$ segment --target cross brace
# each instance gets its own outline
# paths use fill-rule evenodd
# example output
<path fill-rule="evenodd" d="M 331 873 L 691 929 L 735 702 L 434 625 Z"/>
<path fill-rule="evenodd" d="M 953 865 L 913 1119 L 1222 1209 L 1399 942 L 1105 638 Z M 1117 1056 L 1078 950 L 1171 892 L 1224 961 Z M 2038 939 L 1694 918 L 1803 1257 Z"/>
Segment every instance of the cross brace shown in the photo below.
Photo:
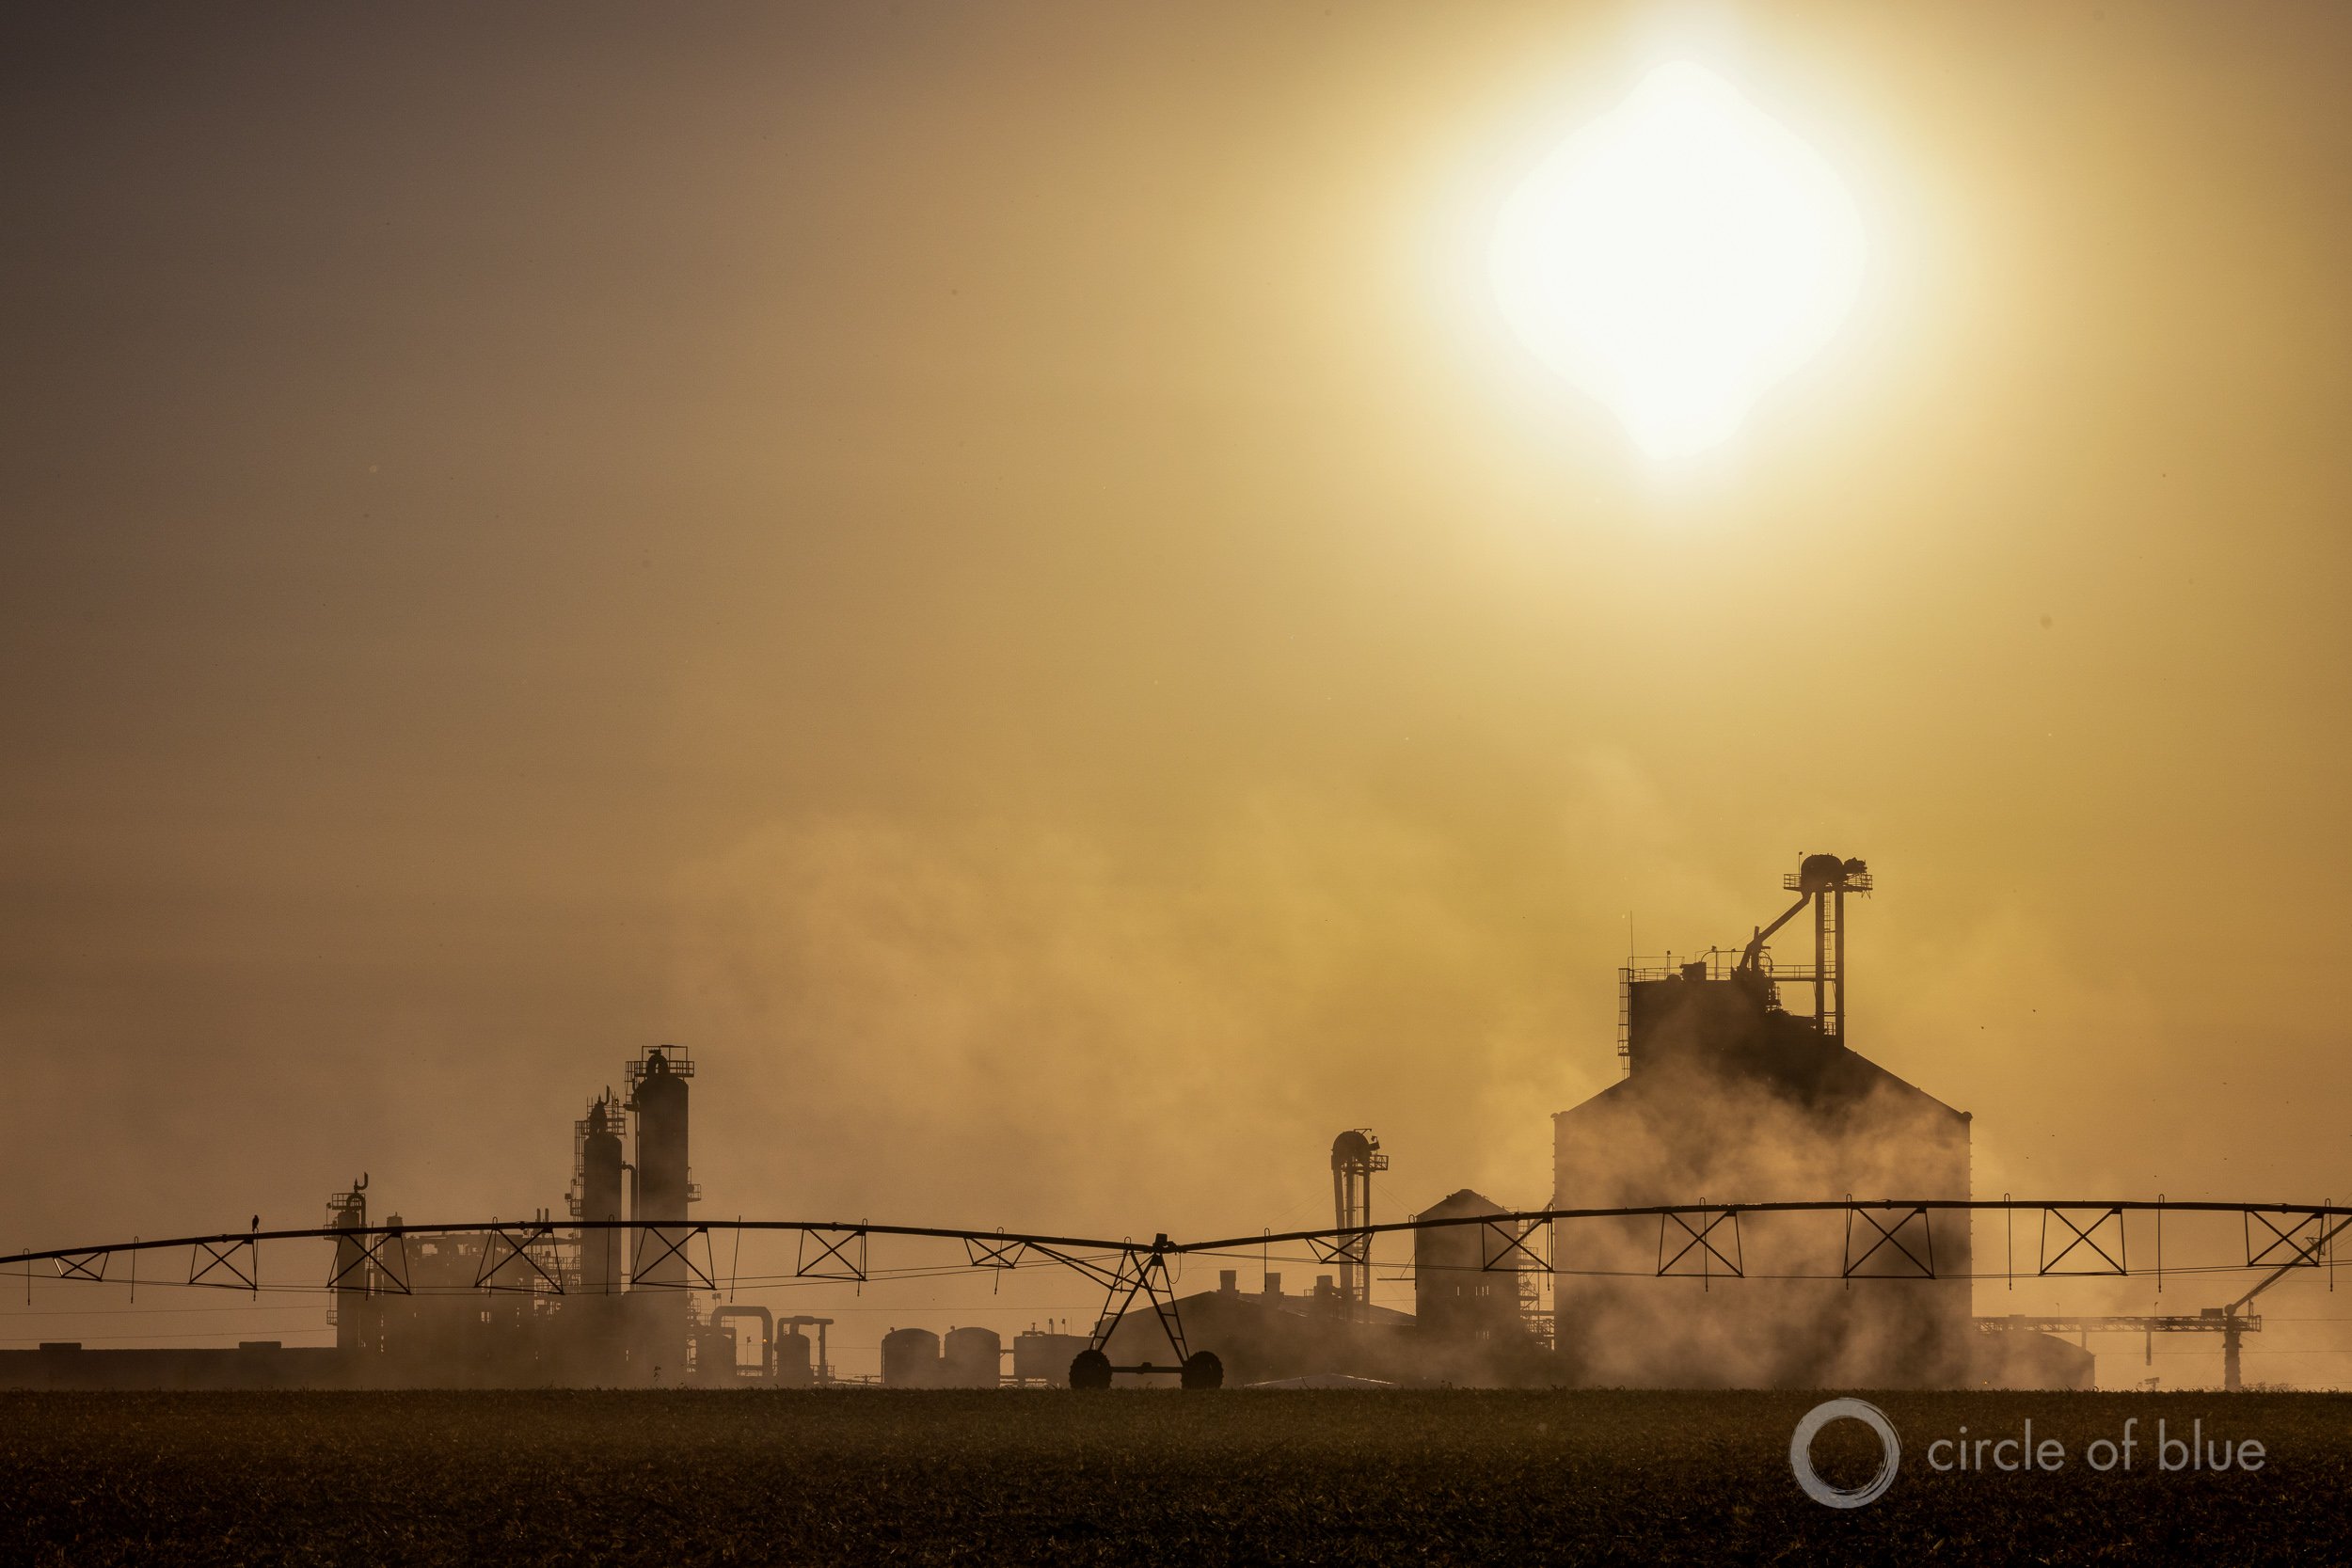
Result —
<path fill-rule="evenodd" d="M 1175 1293 L 1167 1262 L 1168 1238 L 1161 1234 L 1150 1248 L 1131 1247 L 1123 1253 L 1107 1291 L 1105 1307 L 1090 1340 L 1090 1348 L 1100 1352 L 1107 1345 L 1112 1334 L 1139 1293 L 1147 1298 L 1180 1367 L 1190 1355 L 1175 1303 Z"/>
<path fill-rule="evenodd" d="M 1482 1224 L 1481 1272 L 1548 1272 L 1551 1265 L 1548 1259 L 1538 1255 L 1528 1243 L 1540 1230 L 1549 1238 L 1552 1221 L 1536 1221 L 1520 1229 L 1515 1221 L 1488 1219 Z"/>
<path fill-rule="evenodd" d="M 2122 1210 L 2119 1207 L 2078 1212 L 2090 1215 L 2088 1225 L 2077 1223 L 2074 1212 L 2063 1208 L 2044 1206 L 2037 1273 L 2042 1275 L 2128 1275 L 2126 1237 Z M 2050 1221 L 2056 1217 L 2061 1229 L 2056 1239 L 2063 1243 L 2053 1255 Z M 2080 1254 L 2080 1260 L 2073 1267 L 2059 1267 L 2067 1258 Z"/>
<path fill-rule="evenodd" d="M 1882 1217 L 1886 1206 L 1875 1212 L 1871 1207 L 1849 1202 L 1846 1212 L 1844 1277 L 1902 1277 L 1935 1278 L 1932 1228 L 1928 1210 L 1917 1206 L 1907 1208 L 1889 1226 Z M 1865 1224 L 1861 1235 L 1867 1244 L 1856 1254 L 1857 1218 Z M 1862 1272 L 1874 1257 L 1882 1259 L 1879 1268 L 1867 1274 Z"/>
<path fill-rule="evenodd" d="M 535 1225 L 495 1228 L 485 1235 L 482 1258 L 474 1286 L 488 1291 L 537 1291 L 542 1283 L 553 1293 L 564 1294 L 561 1279 L 548 1272 L 531 1249 L 553 1235 L 552 1226 Z M 520 1284 L 500 1283 L 499 1275 L 518 1259 L 527 1264 L 534 1278 L 525 1275 Z"/>
<path fill-rule="evenodd" d="M 370 1293 L 410 1294 L 405 1232 L 391 1232 L 378 1235 L 354 1235 L 338 1239 L 338 1259 L 343 1256 L 342 1249 L 346 1244 L 354 1249 L 347 1261 L 332 1268 L 326 1287 L 331 1291 L 351 1288 L 355 1275 Z M 372 1275 L 367 1268 L 372 1262 L 375 1266 Z"/>
<path fill-rule="evenodd" d="M 2289 1216 L 2283 1225 L 2267 1213 L 2249 1210 L 2242 1215 L 2248 1268 L 2281 1263 L 2291 1267 L 2317 1267 L 2322 1259 L 2321 1238 L 2316 1233 L 2324 1229 L 2327 1216 L 2317 1212 Z M 2256 1221 L 2262 1226 L 2265 1235 L 2255 1235 Z"/>
<path fill-rule="evenodd" d="M 630 1273 L 633 1289 L 674 1289 L 716 1291 L 709 1261 L 707 1227 L 648 1227 L 640 1228 Z M 685 1280 L 656 1280 L 644 1277 L 674 1258 L 689 1275 Z M 706 1249 L 706 1265 L 697 1265 L 691 1257 L 690 1245 L 696 1237 L 703 1238 Z M 645 1256 L 651 1245 L 652 1257 Z"/>
<path fill-rule="evenodd" d="M 1661 1214 L 1658 1275 L 1700 1274 L 1712 1275 L 1717 1264 L 1729 1277 L 1744 1277 L 1738 1209 L 1670 1210 Z M 1713 1238 L 1727 1221 L 1730 1253 L 1726 1254 Z M 1677 1266 L 1695 1252 L 1695 1268 Z M 1667 1250 L 1671 1239 L 1677 1245 L 1670 1257 Z"/>
<path fill-rule="evenodd" d="M 796 1277 L 843 1280 L 862 1283 L 867 1279 L 866 1256 L 867 1231 L 862 1227 L 811 1227 L 803 1228 L 796 1261 Z M 810 1244 L 816 1243 L 813 1257 Z"/>
<path fill-rule="evenodd" d="M 217 1243 L 200 1240 L 193 1244 L 191 1252 L 191 1268 L 188 1284 L 220 1288 L 243 1288 L 258 1293 L 258 1243 L 249 1238 Z M 209 1276 L 220 1272 L 230 1276 L 228 1280 L 215 1280 Z M 246 1254 L 243 1266 L 236 1259 L 240 1248 Z"/>

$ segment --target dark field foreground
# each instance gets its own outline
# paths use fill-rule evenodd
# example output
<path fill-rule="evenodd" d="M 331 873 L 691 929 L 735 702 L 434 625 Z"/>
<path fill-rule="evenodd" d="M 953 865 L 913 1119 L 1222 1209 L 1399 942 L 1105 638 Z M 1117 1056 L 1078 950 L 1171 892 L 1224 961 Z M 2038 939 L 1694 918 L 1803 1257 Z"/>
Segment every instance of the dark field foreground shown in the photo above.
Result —
<path fill-rule="evenodd" d="M 1696 1393 L 401 1393 L 0 1394 L 0 1562 L 88 1565 L 120 1561 L 577 1563 L 1091 1562 L 1095 1563 L 1728 1561 L 2352 1562 L 2352 1398 L 2323 1395 L 1878 1395 L 1901 1434 L 1901 1470 L 1884 1497 L 1860 1510 L 1830 1511 L 1800 1493 L 1788 1464 L 1788 1436 L 1814 1395 Z M 1934 1473 L 1926 1446 L 1942 1435 L 2015 1436 L 2030 1416 L 2035 1441 L 2060 1440 L 2066 1465 L 2056 1473 Z M 2259 1474 L 2158 1471 L 2156 1421 L 2176 1436 L 2201 1417 L 2207 1439 L 2259 1440 L 2268 1451 Z M 1859 1484 L 1878 1451 L 1863 1428 L 1846 1421 L 1825 1431 L 1815 1452 L 1833 1483 Z M 2130 1472 L 2091 1473 L 2083 1453 L 2137 1416 L 2138 1448 Z"/>

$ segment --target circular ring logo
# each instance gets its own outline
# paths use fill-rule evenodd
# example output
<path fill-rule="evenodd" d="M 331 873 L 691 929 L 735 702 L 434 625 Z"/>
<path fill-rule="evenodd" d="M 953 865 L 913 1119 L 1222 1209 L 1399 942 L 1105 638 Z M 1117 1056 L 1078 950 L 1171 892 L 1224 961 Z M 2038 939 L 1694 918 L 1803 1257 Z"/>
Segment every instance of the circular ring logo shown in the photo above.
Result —
<path fill-rule="evenodd" d="M 1893 1482 L 1899 1467 L 1899 1445 L 1897 1431 L 1883 1412 L 1866 1401 L 1841 1397 L 1822 1403 L 1804 1414 L 1792 1434 L 1789 1450 L 1791 1467 L 1801 1488 L 1817 1502 L 1837 1509 L 1859 1508 L 1878 1499 Z M 1858 1419 L 1875 1431 L 1883 1449 L 1883 1463 L 1874 1476 L 1859 1487 L 1851 1490 L 1835 1487 L 1823 1481 L 1812 1465 L 1811 1446 L 1818 1433 L 1833 1420 Z"/>

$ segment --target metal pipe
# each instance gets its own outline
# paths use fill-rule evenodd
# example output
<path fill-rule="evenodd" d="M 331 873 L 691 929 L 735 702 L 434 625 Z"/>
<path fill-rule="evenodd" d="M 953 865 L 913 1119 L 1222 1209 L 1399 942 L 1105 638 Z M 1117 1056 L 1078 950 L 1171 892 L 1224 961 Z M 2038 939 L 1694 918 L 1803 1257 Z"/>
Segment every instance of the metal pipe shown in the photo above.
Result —
<path fill-rule="evenodd" d="M 1836 1035 L 1842 1042 L 1847 1022 L 1846 911 L 1844 907 L 1845 888 L 1842 882 L 1835 889 L 1835 974 Z"/>
<path fill-rule="evenodd" d="M 2352 1227 L 2352 1205 L 2138 1199 L 1898 1198 L 1871 1199 L 1865 1207 L 1961 1212 L 2051 1209 L 2137 1212 L 2287 1214 L 2345 1221 L 2327 1233 L 2330 1238 Z M 24 1251 L 0 1255 L 0 1268 L 44 1260 L 262 1240 L 336 1239 L 341 1236 L 403 1236 L 482 1234 L 537 1228 L 533 1222 L 473 1222 L 448 1224 L 410 1224 L 284 1228 Z M 1090 1239 L 1004 1231 L 837 1221 L 724 1219 L 692 1223 L 690 1229 L 765 1231 L 800 1230 L 1004 1242 L 1124 1254 L 1152 1251 L 1154 1246 L 1130 1240 Z M 1563 1219 L 1645 1217 L 1693 1212 L 1700 1206 L 1694 1202 L 1611 1207 L 1565 1208 L 1391 1222 L 1348 1228 L 1379 1235 L 1508 1221 L 1526 1224 Z M 1275 1243 L 1330 1239 L 1333 1230 L 1311 1228 L 1157 1245 L 1168 1254 L 1251 1250 Z M 1840 1212 L 1851 1205 L 1837 1198 L 1707 1205 L 1711 1213 L 1779 1213 Z M 575 1229 L 627 1228 L 631 1221 L 571 1222 Z"/>
<path fill-rule="evenodd" d="M 1816 958 L 1813 981 L 1816 1023 L 1826 1026 L 1828 1021 L 1825 971 L 1830 960 L 1828 926 L 1829 905 L 1826 896 L 1814 895 L 1816 933 Z"/>
<path fill-rule="evenodd" d="M 1762 948 L 1772 936 L 1806 907 L 1813 895 L 1807 893 L 1770 925 L 1757 930 L 1743 952 L 1738 967 L 1741 971 L 1752 972 L 1756 970 L 1759 961 Z"/>
<path fill-rule="evenodd" d="M 762 1325 L 762 1350 L 760 1378 L 772 1382 L 776 1372 L 776 1340 L 774 1318 L 771 1309 L 763 1305 L 723 1306 L 712 1312 L 709 1321 L 714 1329 L 732 1317 L 755 1317 Z"/>

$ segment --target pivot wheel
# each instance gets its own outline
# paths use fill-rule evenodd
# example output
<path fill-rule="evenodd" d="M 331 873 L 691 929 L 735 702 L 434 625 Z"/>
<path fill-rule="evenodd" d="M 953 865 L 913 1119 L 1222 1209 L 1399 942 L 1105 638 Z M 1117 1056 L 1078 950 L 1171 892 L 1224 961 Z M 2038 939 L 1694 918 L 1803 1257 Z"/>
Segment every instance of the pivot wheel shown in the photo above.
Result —
<path fill-rule="evenodd" d="M 1107 1355 L 1101 1350 L 1090 1348 L 1079 1353 L 1073 1360 L 1070 1370 L 1070 1386 L 1074 1389 L 1087 1390 L 1109 1389 L 1112 1380 L 1112 1368 Z"/>
<path fill-rule="evenodd" d="M 1215 1389 L 1221 1386 L 1224 1375 L 1221 1360 L 1215 1353 L 1203 1350 L 1193 1354 L 1183 1363 L 1181 1375 L 1184 1389 Z"/>

